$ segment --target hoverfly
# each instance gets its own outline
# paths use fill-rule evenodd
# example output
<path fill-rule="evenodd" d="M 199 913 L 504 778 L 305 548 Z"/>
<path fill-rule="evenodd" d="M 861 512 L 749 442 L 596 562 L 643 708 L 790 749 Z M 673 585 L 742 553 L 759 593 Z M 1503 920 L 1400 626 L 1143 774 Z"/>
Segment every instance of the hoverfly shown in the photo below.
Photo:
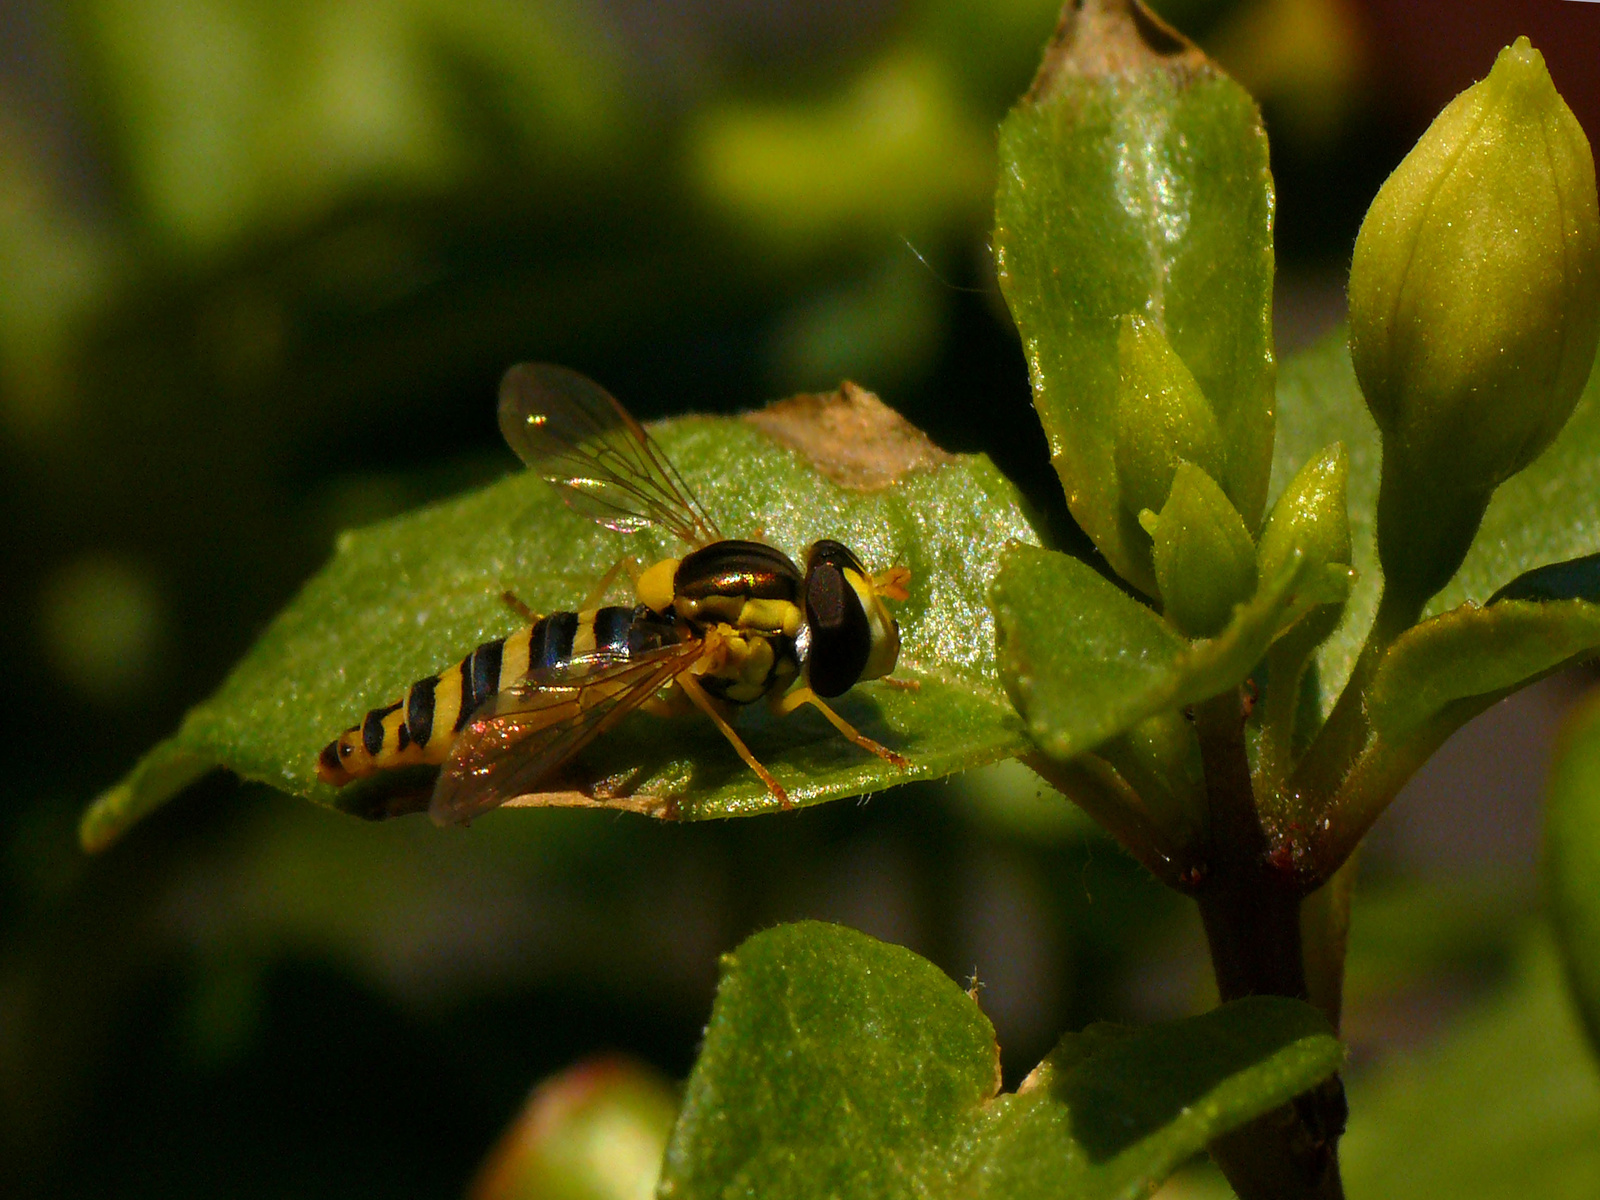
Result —
<path fill-rule="evenodd" d="M 887 676 L 897 661 L 900 631 L 884 600 L 905 601 L 910 572 L 902 566 L 871 575 L 854 553 L 835 540 L 818 540 L 805 552 L 803 572 L 786 554 L 762 542 L 725 538 L 649 434 L 606 390 L 577 372 L 546 364 L 520 364 L 507 371 L 499 392 L 499 423 L 506 441 L 528 467 L 562 490 L 569 505 L 617 532 L 665 529 L 688 547 L 681 558 L 665 558 L 643 570 L 626 557 L 606 573 L 581 609 L 536 617 L 508 593 L 506 599 L 533 623 L 509 636 L 485 643 L 439 674 L 418 681 L 398 700 L 373 710 L 320 751 L 318 777 L 335 787 L 388 768 L 440 765 L 429 809 L 437 823 L 465 822 L 537 787 L 551 773 L 636 709 L 666 714 L 697 708 L 708 717 L 785 808 L 792 805 L 784 790 L 732 729 L 735 709 L 764 698 L 780 716 L 811 705 L 849 740 L 903 769 L 908 761 L 854 729 L 824 702 L 862 681 Z M 624 568 L 633 576 L 637 601 L 631 606 L 596 606 Z"/>

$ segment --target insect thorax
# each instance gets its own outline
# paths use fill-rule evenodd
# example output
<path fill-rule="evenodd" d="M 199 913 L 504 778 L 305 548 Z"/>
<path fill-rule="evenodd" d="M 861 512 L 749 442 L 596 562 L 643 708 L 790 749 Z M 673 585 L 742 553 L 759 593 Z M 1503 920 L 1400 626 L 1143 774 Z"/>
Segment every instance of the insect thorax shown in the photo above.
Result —
<path fill-rule="evenodd" d="M 780 634 L 793 639 L 798 633 L 804 618 L 802 603 L 803 579 L 796 565 L 777 549 L 757 543 L 727 540 L 698 549 L 681 560 L 674 575 L 674 610 L 676 615 L 701 627 L 725 624 L 739 630 Z"/>
<path fill-rule="evenodd" d="M 701 678 L 708 692 L 736 703 L 748 703 L 787 686 L 801 672 L 794 642 L 804 623 L 803 579 L 792 559 L 770 546 L 749 541 L 723 540 L 696 550 L 680 561 L 673 579 L 674 609 L 679 618 L 711 636 L 718 665 Z"/>
<path fill-rule="evenodd" d="M 680 560 L 674 576 L 674 590 L 680 604 L 706 601 L 717 597 L 780 600 L 799 606 L 803 589 L 803 576 L 793 560 L 779 550 L 762 543 L 728 539 L 712 543 L 692 552 Z"/>

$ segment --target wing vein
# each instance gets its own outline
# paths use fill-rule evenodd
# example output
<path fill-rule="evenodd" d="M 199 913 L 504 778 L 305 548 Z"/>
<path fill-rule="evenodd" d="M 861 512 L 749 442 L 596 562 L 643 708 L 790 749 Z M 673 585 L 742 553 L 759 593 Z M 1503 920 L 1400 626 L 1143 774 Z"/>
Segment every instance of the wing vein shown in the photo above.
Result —
<path fill-rule="evenodd" d="M 529 468 L 562 490 L 570 507 L 617 531 L 633 532 L 652 525 L 663 529 L 696 548 L 721 538 L 719 531 L 685 481 L 646 430 L 608 392 L 584 376 L 555 365 L 523 363 L 509 369 L 501 384 L 499 410 L 504 438 Z"/>

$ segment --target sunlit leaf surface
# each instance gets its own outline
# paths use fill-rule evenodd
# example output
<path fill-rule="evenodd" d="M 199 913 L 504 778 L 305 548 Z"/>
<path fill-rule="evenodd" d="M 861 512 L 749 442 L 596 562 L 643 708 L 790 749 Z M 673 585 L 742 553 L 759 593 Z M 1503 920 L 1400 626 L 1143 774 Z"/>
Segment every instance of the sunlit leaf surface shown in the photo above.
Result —
<path fill-rule="evenodd" d="M 985 458 L 944 456 L 879 404 L 882 428 L 831 427 L 810 408 L 773 421 L 776 407 L 749 419 L 684 418 L 659 427 L 658 438 L 728 536 L 761 535 L 794 555 L 821 535 L 843 540 L 874 570 L 901 563 L 912 570 L 911 599 L 897 609 L 903 644 L 896 675 L 920 684 L 915 692 L 872 683 L 855 689 L 835 706 L 847 719 L 913 761 L 909 775 L 855 748 L 809 711 L 776 722 L 756 705 L 740 721 L 745 740 L 801 805 L 954 771 L 1011 755 L 1026 744 L 997 677 L 986 588 L 1008 540 L 1035 540 L 1012 487 Z M 537 611 L 576 607 L 617 558 L 682 552 L 665 541 L 616 535 L 567 510 L 553 490 L 528 472 L 517 472 L 491 487 L 343 536 L 334 557 L 268 629 L 215 695 L 191 711 L 176 735 L 153 751 L 85 816 L 83 838 L 90 847 L 105 845 L 134 821 L 213 766 L 352 812 L 380 813 L 398 779 L 335 790 L 315 780 L 314 756 L 333 735 L 487 640 L 523 624 L 499 599 L 508 587 Z M 690 819 L 765 811 L 772 798 L 704 719 L 657 720 L 640 715 L 592 746 L 559 784 L 570 804 L 603 791 L 615 806 Z"/>
<path fill-rule="evenodd" d="M 1091 749 L 1146 718 L 1201 701 L 1241 682 L 1265 653 L 1281 619 L 1293 603 L 1295 584 L 1305 572 L 1304 560 L 1297 557 L 1280 578 L 1265 585 L 1248 603 L 1238 606 L 1228 627 L 1214 638 L 1190 642 L 1178 634 L 1153 611 L 1128 596 L 1083 563 L 1062 553 L 1018 546 L 1005 556 L 993 590 L 1002 676 L 1036 743 L 1050 756 L 1064 760 Z"/>
<path fill-rule="evenodd" d="M 1280 998 L 1251 998 L 1197 1018 L 1137 1029 L 1099 1025 L 1067 1036 L 1015 1094 L 1000 1095 L 994 1031 L 974 1000 L 929 963 L 908 951 L 841 927 L 802 922 L 757 935 L 728 957 L 706 1040 L 669 1148 L 660 1196 L 673 1199 L 746 1195 L 782 1200 L 827 1196 L 880 1197 L 1142 1197 L 1210 1140 L 1306 1090 L 1340 1066 L 1342 1049 L 1312 1008 Z"/>

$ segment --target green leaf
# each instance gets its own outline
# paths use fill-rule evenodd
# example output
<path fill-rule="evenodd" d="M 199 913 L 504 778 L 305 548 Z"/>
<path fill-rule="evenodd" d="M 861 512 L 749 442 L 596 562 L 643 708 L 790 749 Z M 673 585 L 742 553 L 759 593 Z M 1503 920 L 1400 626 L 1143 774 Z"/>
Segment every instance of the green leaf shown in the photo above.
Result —
<path fill-rule="evenodd" d="M 1547 872 L 1552 919 L 1566 963 L 1568 976 L 1586 1022 L 1592 1046 L 1600 1054 L 1600 700 L 1593 696 L 1568 718 L 1556 754 L 1547 799 Z"/>
<path fill-rule="evenodd" d="M 1125 510 L 1137 518 L 1145 508 L 1159 513 L 1167 502 L 1179 464 L 1189 464 L 1215 480 L 1226 474 L 1226 448 L 1213 410 L 1187 366 L 1171 348 L 1161 330 L 1146 318 L 1129 314 L 1121 319 L 1118 343 L 1119 369 L 1115 454 L 1119 493 Z"/>
<path fill-rule="evenodd" d="M 774 406 L 747 419 L 684 418 L 658 427 L 659 442 L 730 537 L 756 532 L 793 553 L 821 535 L 841 539 L 875 570 L 899 563 L 911 569 L 911 599 L 896 609 L 903 635 L 898 675 L 921 684 L 918 692 L 865 684 L 836 703 L 845 718 L 913 761 L 905 773 L 845 742 L 814 712 L 774 720 L 758 705 L 741 720 L 743 737 L 800 805 L 963 769 L 1016 754 L 1027 745 L 997 677 L 986 589 L 1006 542 L 1035 539 L 1015 490 L 984 457 L 948 457 L 877 401 L 856 391 L 841 412 L 857 421 L 831 436 L 827 405 Z M 519 472 L 490 487 L 342 537 L 333 559 L 280 615 L 215 694 L 86 814 L 81 833 L 86 846 L 99 849 L 210 767 L 365 815 L 384 815 L 399 778 L 335 790 L 315 780 L 314 757 L 332 736 L 480 644 L 523 624 L 499 599 L 508 588 L 538 611 L 575 607 L 619 557 L 682 552 L 665 540 L 616 535 L 573 513 L 532 472 Z M 689 819 L 760 812 L 774 806 L 770 796 L 706 720 L 640 717 L 592 745 L 556 803 L 593 803 L 604 785 L 627 790 L 611 805 Z"/>
<path fill-rule="evenodd" d="M 740 1194 L 760 1197 L 891 1196 L 947 1187 L 950 1152 L 977 1112 L 1000 1088 L 999 1054 L 992 1027 L 975 1002 L 933 965 L 910 951 L 839 926 L 804 921 L 757 934 L 723 959 L 721 980 L 699 1059 L 689 1078 L 683 1107 L 668 1148 L 659 1195 L 663 1200 Z"/>
<path fill-rule="evenodd" d="M 1049 756 L 1063 761 L 1089 750 L 1146 718 L 1204 700 L 1242 682 L 1266 652 L 1305 572 L 1305 559 L 1296 553 L 1278 579 L 1266 582 L 1249 602 L 1236 608 L 1229 626 L 1213 639 L 1190 642 L 1173 631 L 1159 616 L 1115 587 L 1082 562 L 1060 553 L 1020 545 L 1005 552 L 993 591 L 1001 675 L 1036 744 Z"/>
<path fill-rule="evenodd" d="M 1217 1137 L 1289 1102 L 1341 1067 L 1344 1051 L 1320 1014 L 1306 1004 L 1274 997 L 1249 997 L 1202 1016 L 1139 1028 L 1096 1025 L 1065 1037 L 1013 1097 L 1001 1097 L 991 1108 L 985 1142 L 978 1147 L 971 1175 L 981 1196 L 1143 1197 L 1188 1158 Z"/>
<path fill-rule="evenodd" d="M 1355 1076 L 1350 1085 L 1352 1122 L 1340 1149 L 1348 1196 L 1406 1200 L 1471 1197 L 1475 1200 L 1585 1200 L 1600 1194 L 1600 1077 L 1563 989 L 1555 957 L 1541 938 L 1527 949 L 1511 989 L 1468 1011 L 1428 1050 L 1396 1057 L 1371 1076 Z"/>
<path fill-rule="evenodd" d="M 1098 1026 L 1067 1036 L 1015 1094 L 998 1095 L 998 1055 L 991 1026 L 972 999 L 926 960 L 848 929 L 808 922 L 759 933 L 728 958 L 707 1034 L 668 1153 L 659 1196 L 666 1200 L 743 1195 L 802 1200 L 820 1196 L 1110 1199 L 1143 1196 L 1212 1139 L 1288 1101 L 1339 1068 L 1343 1051 L 1315 1010 L 1294 1001 L 1252 997 L 1201 1017 L 1138 1029 Z"/>
<path fill-rule="evenodd" d="M 1344 859 L 1406 781 L 1454 731 L 1499 700 L 1535 680 L 1600 649 L 1600 605 L 1582 600 L 1539 602 L 1508 599 L 1483 608 L 1469 603 L 1404 630 L 1388 647 L 1370 675 L 1360 698 L 1365 722 L 1364 744 L 1353 766 L 1343 773 L 1325 806 L 1308 817 L 1309 824 L 1331 849 L 1323 851 L 1333 863 Z M 1300 795 L 1311 789 L 1291 778 L 1288 789 Z"/>
<path fill-rule="evenodd" d="M 1575 600 L 1550 602 L 1506 601 L 1482 608 L 1469 604 L 1425 621 L 1399 636 L 1381 660 L 1369 694 L 1368 711 L 1374 730 L 1391 743 L 1397 743 L 1460 701 L 1477 700 L 1476 709 L 1572 660 L 1600 648 L 1600 604 Z"/>
<path fill-rule="evenodd" d="M 1258 554 L 1261 576 L 1275 578 L 1296 550 L 1305 554 L 1321 577 L 1331 585 L 1325 594 L 1305 597 L 1289 621 L 1320 603 L 1343 603 L 1349 596 L 1351 545 L 1346 488 L 1348 468 L 1344 447 L 1337 443 L 1306 462 L 1276 500 L 1261 535 Z"/>
<path fill-rule="evenodd" d="M 1155 712 L 1144 698 L 1169 690 L 1173 666 L 1190 644 L 1145 605 L 1136 602 L 1081 561 L 1057 552 L 1018 548 L 1006 553 L 992 592 L 1002 676 L 1035 741 L 1050 755 L 1064 760 L 1092 748 Z"/>
<path fill-rule="evenodd" d="M 1073 514 L 1119 574 L 1154 595 L 1146 541 L 1119 494 L 1115 460 L 1120 317 L 1144 316 L 1162 331 L 1210 402 L 1230 455 L 1219 482 L 1253 530 L 1262 512 L 1271 462 L 1273 365 L 1270 323 L 1273 194 L 1265 135 L 1253 100 L 1200 52 L 1126 0 L 1109 0 L 1067 12 L 1029 93 L 1002 124 L 994 242 L 999 280 L 1023 340 L 1039 413 Z"/>
<path fill-rule="evenodd" d="M 1179 630 L 1192 637 L 1213 637 L 1227 627 L 1236 606 L 1245 602 L 1256 590 L 1258 579 L 1256 548 L 1240 515 L 1213 479 L 1198 467 L 1182 462 L 1175 473 L 1169 497 L 1159 516 L 1147 513 L 1142 522 L 1154 538 L 1152 557 L 1165 614 Z"/>
<path fill-rule="evenodd" d="M 1341 329 L 1285 364 L 1279 382 L 1273 494 L 1279 493 L 1307 460 L 1330 443 L 1343 441 L 1349 456 L 1348 493 L 1355 583 L 1341 624 L 1317 652 L 1323 715 L 1329 711 L 1348 677 L 1374 617 L 1382 582 L 1375 547 L 1375 517 L 1381 450 L 1377 429 L 1363 402 L 1350 361 L 1345 332 Z M 1591 378 L 1568 423 L 1549 450 L 1496 491 L 1468 555 L 1448 585 L 1428 604 L 1427 615 L 1439 615 L 1472 600 L 1481 604 L 1525 572 L 1600 552 L 1600 371 Z"/>
<path fill-rule="evenodd" d="M 1530 466 L 1503 484 L 1495 493 L 1465 561 L 1445 589 L 1429 603 L 1429 614 L 1447 611 L 1470 600 L 1481 602 L 1518 576 L 1537 568 L 1600 552 L 1600 372 L 1594 372 L 1567 423 L 1551 447 Z"/>
<path fill-rule="evenodd" d="M 1279 375 L 1272 495 L 1279 498 L 1307 462 L 1334 443 L 1344 443 L 1347 467 L 1346 482 L 1353 581 L 1341 621 L 1315 653 L 1324 718 L 1348 678 L 1375 615 L 1382 585 L 1375 544 L 1375 514 L 1381 456 L 1379 434 L 1359 391 L 1350 358 L 1345 330 L 1339 329 L 1313 347 L 1286 360 Z"/>

